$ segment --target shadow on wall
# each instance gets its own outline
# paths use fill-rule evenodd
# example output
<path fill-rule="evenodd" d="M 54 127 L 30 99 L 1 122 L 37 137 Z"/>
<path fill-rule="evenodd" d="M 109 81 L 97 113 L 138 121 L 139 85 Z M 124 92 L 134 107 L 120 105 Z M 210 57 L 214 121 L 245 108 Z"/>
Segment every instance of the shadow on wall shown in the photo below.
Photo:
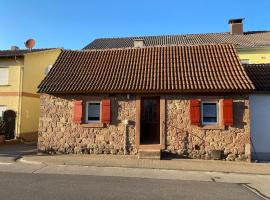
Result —
<path fill-rule="evenodd" d="M 234 115 L 234 125 L 233 127 L 241 129 L 243 129 L 246 124 L 246 122 L 244 122 L 244 115 L 245 109 L 247 109 L 244 102 L 234 102 L 233 117 Z"/>

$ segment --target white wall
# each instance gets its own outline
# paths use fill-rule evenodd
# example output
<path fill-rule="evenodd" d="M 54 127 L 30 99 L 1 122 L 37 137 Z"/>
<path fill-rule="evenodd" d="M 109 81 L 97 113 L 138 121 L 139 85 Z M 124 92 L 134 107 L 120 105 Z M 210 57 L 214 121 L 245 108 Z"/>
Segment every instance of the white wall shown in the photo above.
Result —
<path fill-rule="evenodd" d="M 270 94 L 255 94 L 250 96 L 250 118 L 251 122 L 250 126 L 251 130 L 251 138 L 254 146 L 254 150 L 252 147 L 252 152 L 253 159 L 264 160 L 270 160 Z"/>

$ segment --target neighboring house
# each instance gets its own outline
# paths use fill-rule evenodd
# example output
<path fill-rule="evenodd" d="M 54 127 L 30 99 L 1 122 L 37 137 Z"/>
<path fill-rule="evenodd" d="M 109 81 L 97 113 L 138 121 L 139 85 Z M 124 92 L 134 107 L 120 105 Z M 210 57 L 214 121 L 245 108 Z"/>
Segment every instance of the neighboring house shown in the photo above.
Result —
<path fill-rule="evenodd" d="M 244 66 L 247 74 L 251 80 L 254 84 L 257 91 L 250 95 L 250 122 L 251 132 L 252 152 L 252 159 L 257 160 L 270 161 L 270 64 L 248 64 Z"/>
<path fill-rule="evenodd" d="M 134 40 L 138 40 L 138 44 L 142 43 L 146 46 L 186 45 L 196 45 L 216 43 L 231 43 L 235 45 L 237 51 L 242 63 L 250 64 L 265 63 L 270 63 L 270 31 L 255 31 L 243 32 L 243 19 L 230 19 L 229 24 L 230 32 L 218 33 L 191 34 L 173 35 L 150 36 L 136 37 L 109 38 L 96 39 L 92 42 L 85 47 L 84 46 L 84 50 L 99 49 L 127 48 L 134 46 Z"/>
<path fill-rule="evenodd" d="M 235 48 L 230 44 L 213 44 L 211 45 L 176 46 L 169 46 L 79 51 L 62 51 L 52 69 L 39 86 L 39 91 L 41 98 L 38 149 L 43 152 L 76 153 L 131 154 L 139 154 L 145 151 L 165 151 L 185 157 L 208 159 L 221 157 L 228 160 L 250 160 L 250 140 L 249 93 L 253 91 L 254 87 L 241 64 Z"/>
<path fill-rule="evenodd" d="M 46 72 L 54 62 L 61 51 L 60 49 L 34 49 L 30 52 L 29 50 L 22 50 L 15 48 L 12 50 L 1 50 L 0 53 L 0 117 L 3 121 L 3 112 L 9 110 L 6 114 L 6 122 L 9 126 L 5 131 L 7 139 L 20 138 L 26 141 L 30 141 L 37 140 L 37 136 L 39 113 L 39 94 L 37 94 L 37 86 L 44 77 Z"/>

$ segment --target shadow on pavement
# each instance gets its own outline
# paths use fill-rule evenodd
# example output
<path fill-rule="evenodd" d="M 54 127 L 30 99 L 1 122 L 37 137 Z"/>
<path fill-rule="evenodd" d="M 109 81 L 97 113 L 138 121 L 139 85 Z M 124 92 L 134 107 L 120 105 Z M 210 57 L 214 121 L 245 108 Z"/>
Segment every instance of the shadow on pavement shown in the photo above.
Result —
<path fill-rule="evenodd" d="M 19 157 L 27 155 L 36 155 L 37 153 L 37 145 L 35 144 L 18 144 L 14 145 L 1 145 L 0 148 L 0 157 Z"/>

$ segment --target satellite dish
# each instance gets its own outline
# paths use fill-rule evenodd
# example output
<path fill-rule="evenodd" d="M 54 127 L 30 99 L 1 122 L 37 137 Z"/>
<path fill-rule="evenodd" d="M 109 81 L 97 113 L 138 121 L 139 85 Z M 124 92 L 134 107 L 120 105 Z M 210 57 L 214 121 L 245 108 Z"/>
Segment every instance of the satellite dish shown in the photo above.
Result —
<path fill-rule="evenodd" d="M 35 40 L 33 39 L 28 39 L 25 43 L 26 48 L 30 50 L 31 51 L 35 44 Z"/>

